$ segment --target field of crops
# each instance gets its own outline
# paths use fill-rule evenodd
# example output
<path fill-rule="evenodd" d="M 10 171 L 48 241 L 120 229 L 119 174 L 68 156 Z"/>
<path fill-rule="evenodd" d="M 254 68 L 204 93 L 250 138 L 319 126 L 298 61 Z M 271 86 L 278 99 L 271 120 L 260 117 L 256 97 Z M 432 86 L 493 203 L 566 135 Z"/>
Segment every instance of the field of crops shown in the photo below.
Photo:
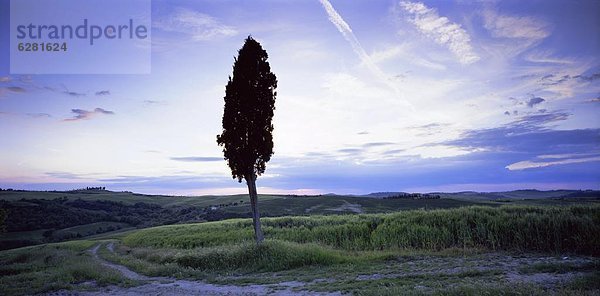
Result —
<path fill-rule="evenodd" d="M 514 206 L 504 206 L 499 208 L 483 207 L 468 207 L 453 209 L 403 211 L 389 214 L 373 214 L 268 218 L 262 219 L 264 232 L 267 238 L 298 243 L 313 243 L 341 250 L 364 251 L 415 249 L 438 250 L 449 248 L 481 248 L 491 250 L 535 251 L 548 252 L 570 252 L 594 255 L 600 255 L 600 206 L 540 207 Z M 147 247 L 188 249 L 200 247 L 212 247 L 252 241 L 251 219 L 234 219 L 225 221 L 195 224 L 162 226 L 138 231 L 127 236 L 123 240 L 126 245 L 133 247 Z"/>

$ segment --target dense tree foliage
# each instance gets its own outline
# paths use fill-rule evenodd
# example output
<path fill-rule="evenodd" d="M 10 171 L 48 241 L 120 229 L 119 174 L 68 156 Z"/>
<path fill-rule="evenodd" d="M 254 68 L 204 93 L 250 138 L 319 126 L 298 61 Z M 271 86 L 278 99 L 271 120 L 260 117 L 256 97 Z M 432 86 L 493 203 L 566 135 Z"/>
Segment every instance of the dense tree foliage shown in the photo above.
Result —
<path fill-rule="evenodd" d="M 256 241 L 260 242 L 264 239 L 260 226 L 260 217 L 257 202 L 256 177 L 264 172 L 267 164 L 273 153 L 272 119 L 274 114 L 277 82 L 276 77 L 271 71 L 267 53 L 258 42 L 249 36 L 245 41 L 233 66 L 233 76 L 230 76 L 226 88 L 224 113 L 222 122 L 223 126 L 222 134 L 217 136 L 217 143 L 223 147 L 224 156 L 231 170 L 233 178 L 237 178 L 239 182 L 244 178 L 248 186 L 253 217 Z"/>

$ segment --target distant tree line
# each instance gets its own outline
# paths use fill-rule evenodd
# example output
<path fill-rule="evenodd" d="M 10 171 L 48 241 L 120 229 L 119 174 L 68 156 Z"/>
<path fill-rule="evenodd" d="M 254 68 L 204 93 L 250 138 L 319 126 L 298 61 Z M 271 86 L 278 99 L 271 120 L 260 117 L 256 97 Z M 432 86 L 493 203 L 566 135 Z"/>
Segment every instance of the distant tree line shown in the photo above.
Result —
<path fill-rule="evenodd" d="M 5 188 L 7 189 L 0 188 L 0 191 L 17 191 L 17 192 L 21 191 L 21 192 L 25 190 L 17 190 L 10 188 Z"/>
<path fill-rule="evenodd" d="M 385 197 L 382 199 L 441 199 L 440 195 L 427 194 L 417 193 L 400 193 L 402 194 L 398 194 Z"/>
<path fill-rule="evenodd" d="M 84 187 L 86 188 L 75 189 L 71 191 L 104 191 L 107 189 L 104 187 Z"/>

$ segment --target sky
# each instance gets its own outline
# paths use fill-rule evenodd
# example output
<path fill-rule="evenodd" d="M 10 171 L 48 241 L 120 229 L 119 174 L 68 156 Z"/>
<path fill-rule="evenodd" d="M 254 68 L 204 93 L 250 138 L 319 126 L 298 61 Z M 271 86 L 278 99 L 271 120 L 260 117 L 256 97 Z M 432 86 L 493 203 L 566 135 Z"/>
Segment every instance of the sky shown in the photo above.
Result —
<path fill-rule="evenodd" d="M 336 0 L 292 1 L 151 1 L 151 65 L 149 74 L 62 74 L 34 75 L 10 73 L 8 0 L 0 0 L 0 188 L 43 190 L 62 190 L 101 185 L 111 190 L 180 195 L 228 194 L 248 192 L 245 184 L 233 179 L 215 139 L 221 131 L 224 91 L 236 54 L 249 34 L 263 45 L 278 81 L 274 128 L 274 154 L 264 174 L 257 179 L 258 193 L 320 194 L 324 193 L 357 194 L 385 191 L 433 192 L 438 191 L 499 191 L 519 189 L 600 189 L 600 1 L 354 1 Z"/>

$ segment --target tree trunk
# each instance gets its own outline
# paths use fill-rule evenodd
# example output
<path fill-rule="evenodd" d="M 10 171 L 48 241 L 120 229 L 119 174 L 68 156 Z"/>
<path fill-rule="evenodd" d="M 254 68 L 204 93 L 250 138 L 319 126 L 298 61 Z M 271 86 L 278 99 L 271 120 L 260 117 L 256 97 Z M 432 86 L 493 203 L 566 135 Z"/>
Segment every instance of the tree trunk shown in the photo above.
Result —
<path fill-rule="evenodd" d="M 254 229 L 255 235 L 256 243 L 259 244 L 264 240 L 264 237 L 261 229 L 259 209 L 258 208 L 257 193 L 255 181 L 256 181 L 256 174 L 250 174 L 246 176 L 246 182 L 248 187 L 251 205 L 253 222 Z"/>

